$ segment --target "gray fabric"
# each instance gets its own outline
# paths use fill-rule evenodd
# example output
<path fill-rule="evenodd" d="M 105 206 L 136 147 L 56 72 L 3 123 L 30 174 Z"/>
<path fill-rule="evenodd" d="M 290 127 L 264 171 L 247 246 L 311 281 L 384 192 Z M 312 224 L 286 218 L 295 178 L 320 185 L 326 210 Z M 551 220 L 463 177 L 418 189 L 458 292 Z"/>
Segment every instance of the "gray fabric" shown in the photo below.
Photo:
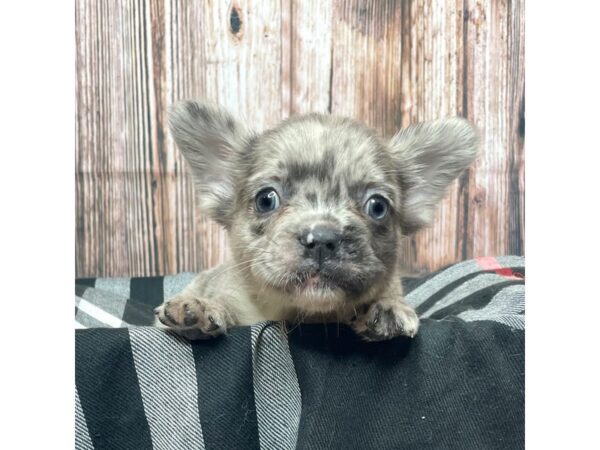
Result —
<path fill-rule="evenodd" d="M 468 310 L 458 315 L 458 317 L 466 321 L 489 320 L 494 320 L 516 329 L 524 329 L 525 292 L 525 285 L 515 285 L 506 287 L 493 297 L 491 301 L 483 308 L 479 310 Z"/>
<path fill-rule="evenodd" d="M 75 388 L 75 448 L 79 450 L 94 450 L 85 418 L 81 405 L 80 399 L 78 393 L 77 388 Z"/>
<path fill-rule="evenodd" d="M 116 296 L 124 298 L 129 298 L 130 294 L 130 278 L 98 278 L 95 282 L 95 289 L 113 294 Z"/>
<path fill-rule="evenodd" d="M 122 319 L 128 296 L 120 295 L 116 293 L 93 288 L 94 289 L 87 289 L 79 299 L 76 299 L 76 306 L 80 308 L 79 301 L 84 300 L 88 303 L 96 307 L 87 309 L 84 311 L 98 321 L 105 323 L 106 326 L 116 327 L 117 321 L 109 318 L 100 312 L 102 311 L 121 322 L 119 326 L 123 326 Z M 97 311 L 96 308 L 101 310 Z"/>
<path fill-rule="evenodd" d="M 499 323 L 503 324 L 513 329 L 520 330 L 525 330 L 525 314 L 517 315 L 503 314 L 498 316 L 493 319 L 477 319 L 480 320 L 492 320 Z"/>
<path fill-rule="evenodd" d="M 278 450 L 296 449 L 296 444 L 302 404 L 300 390 L 297 377 L 287 341 L 287 336 L 281 322 L 271 324 L 264 322 L 251 327 L 253 370 L 253 379 L 257 419 L 261 449 Z"/>
<path fill-rule="evenodd" d="M 123 312 L 115 314 L 115 310 L 119 309 L 117 304 L 113 303 L 114 297 L 108 295 L 107 300 L 103 298 L 104 293 L 97 291 L 91 291 L 89 295 L 87 290 L 83 298 L 76 296 L 76 313 L 75 318 L 76 322 L 88 328 L 107 327 L 115 328 L 124 326 L 121 318 Z M 122 302 L 123 306 L 126 303 Z"/>
<path fill-rule="evenodd" d="M 482 274 L 466 281 L 453 290 L 448 294 L 436 302 L 434 306 L 430 308 L 427 312 L 423 313 L 421 317 L 426 318 L 430 317 L 433 314 L 457 302 L 471 294 L 479 290 L 483 290 L 487 287 L 503 282 L 504 278 L 498 275 L 491 273 L 482 273 Z"/>
<path fill-rule="evenodd" d="M 145 328 L 130 327 L 129 332 L 132 352 L 145 412 L 150 430 L 153 448 L 158 450 L 205 449 L 199 413 L 197 382 L 195 364 L 192 349 L 189 342 L 172 334 L 156 328 Z"/>
<path fill-rule="evenodd" d="M 482 267 L 478 264 L 476 260 L 468 260 L 453 265 L 445 269 L 426 282 L 416 288 L 407 295 L 406 299 L 410 305 L 416 308 L 432 296 L 443 289 L 450 284 L 457 281 L 466 276 L 482 271 Z M 499 256 L 495 258 L 498 263 L 504 267 L 510 268 L 519 267 L 524 267 L 525 262 L 523 256 Z"/>
<path fill-rule="evenodd" d="M 480 271 L 482 270 L 474 260 L 470 260 L 458 263 L 442 271 L 426 282 L 419 286 L 409 293 L 406 297 L 407 302 L 415 308 L 419 306 L 429 298 L 448 285 L 470 274 Z"/>
<path fill-rule="evenodd" d="M 196 276 L 198 274 L 192 273 L 181 273 L 181 274 L 165 276 L 163 281 L 164 299 L 169 299 L 180 293 Z"/>

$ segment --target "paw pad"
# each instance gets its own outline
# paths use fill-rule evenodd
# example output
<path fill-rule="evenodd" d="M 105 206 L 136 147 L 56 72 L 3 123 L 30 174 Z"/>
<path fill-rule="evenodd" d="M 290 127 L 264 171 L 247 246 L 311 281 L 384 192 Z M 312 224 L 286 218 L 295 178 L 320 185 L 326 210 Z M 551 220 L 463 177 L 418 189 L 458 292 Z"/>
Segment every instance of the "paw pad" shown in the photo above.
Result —
<path fill-rule="evenodd" d="M 188 304 L 184 304 L 184 318 L 183 322 L 185 326 L 190 327 L 197 323 L 198 319 L 198 317 L 195 312 L 189 309 L 189 305 Z"/>

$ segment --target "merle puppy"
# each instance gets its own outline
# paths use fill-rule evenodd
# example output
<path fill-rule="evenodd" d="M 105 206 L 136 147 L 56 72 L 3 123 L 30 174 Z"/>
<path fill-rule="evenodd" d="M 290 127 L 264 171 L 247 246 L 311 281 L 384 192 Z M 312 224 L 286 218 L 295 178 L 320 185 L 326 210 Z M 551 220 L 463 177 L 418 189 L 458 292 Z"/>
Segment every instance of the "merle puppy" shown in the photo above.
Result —
<path fill-rule="evenodd" d="M 207 102 L 182 101 L 170 110 L 170 130 L 193 175 L 201 211 L 225 227 L 229 234 L 232 260 L 200 274 L 181 293 L 156 309 L 157 325 L 171 328 L 190 338 L 216 336 L 236 325 L 248 325 L 264 320 L 313 321 L 335 321 L 346 323 L 367 340 L 383 340 L 402 335 L 413 337 L 418 330 L 419 320 L 413 309 L 404 301 L 398 264 L 400 238 L 429 223 L 436 205 L 443 197 L 445 189 L 475 158 L 478 146 L 477 132 L 465 119 L 455 118 L 427 122 L 405 128 L 387 143 L 371 129 L 353 120 L 322 114 L 312 114 L 290 118 L 261 134 L 221 107 Z"/>

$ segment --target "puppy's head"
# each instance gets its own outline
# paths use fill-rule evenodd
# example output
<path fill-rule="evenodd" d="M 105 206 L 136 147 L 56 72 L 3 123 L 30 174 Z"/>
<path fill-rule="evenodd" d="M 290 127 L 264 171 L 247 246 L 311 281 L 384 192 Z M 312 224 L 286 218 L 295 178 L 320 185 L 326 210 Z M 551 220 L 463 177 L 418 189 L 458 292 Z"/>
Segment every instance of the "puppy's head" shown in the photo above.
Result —
<path fill-rule="evenodd" d="M 477 133 L 464 119 L 451 119 L 429 122 L 409 127 L 395 135 L 389 143 L 381 140 L 374 131 L 352 120 L 317 114 L 292 118 L 263 133 L 258 133 L 223 109 L 213 104 L 185 101 L 175 105 L 170 112 L 170 127 L 176 143 L 191 167 L 201 210 L 229 230 L 235 262 L 230 270 L 242 273 L 258 291 L 275 291 L 284 302 L 305 312 L 325 312 L 334 310 L 345 303 L 360 301 L 376 295 L 393 273 L 398 257 L 398 238 L 430 222 L 435 204 L 443 197 L 446 187 L 474 160 L 478 144 Z"/>

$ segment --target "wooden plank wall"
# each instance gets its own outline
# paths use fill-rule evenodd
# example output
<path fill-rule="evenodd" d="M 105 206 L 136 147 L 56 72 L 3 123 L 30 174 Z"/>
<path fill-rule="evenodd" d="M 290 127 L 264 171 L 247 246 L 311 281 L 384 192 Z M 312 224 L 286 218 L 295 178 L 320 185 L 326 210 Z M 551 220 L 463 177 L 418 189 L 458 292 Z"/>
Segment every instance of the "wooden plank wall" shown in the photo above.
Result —
<path fill-rule="evenodd" d="M 476 256 L 524 253 L 524 5 L 522 0 L 233 0 L 76 0 L 76 114 L 76 276 L 149 276 L 201 270 L 219 263 L 227 256 L 226 236 L 218 226 L 197 214 L 189 175 L 166 130 L 166 107 L 176 100 L 197 97 L 210 98 L 247 116 L 262 129 L 288 116 L 309 111 L 325 111 L 359 118 L 387 135 L 413 122 L 457 114 L 473 120 L 483 131 L 484 152 L 473 168 L 451 187 L 433 226 L 404 242 L 404 262 L 416 269 L 430 270 Z"/>

